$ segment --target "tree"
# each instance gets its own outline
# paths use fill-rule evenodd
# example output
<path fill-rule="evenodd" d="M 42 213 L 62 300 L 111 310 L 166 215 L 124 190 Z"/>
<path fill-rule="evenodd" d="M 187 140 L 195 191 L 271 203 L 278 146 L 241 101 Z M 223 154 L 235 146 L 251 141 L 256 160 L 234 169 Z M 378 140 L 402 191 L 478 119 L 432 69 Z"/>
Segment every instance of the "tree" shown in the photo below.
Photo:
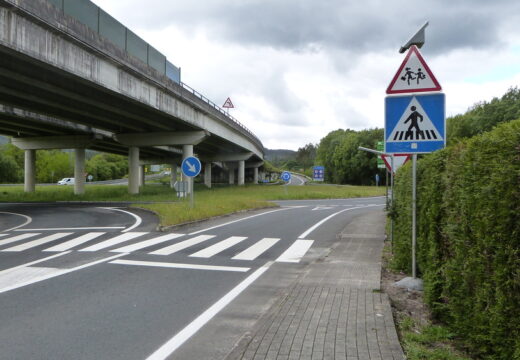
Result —
<path fill-rule="evenodd" d="M 307 168 L 313 164 L 316 157 L 316 146 L 311 143 L 309 143 L 303 147 L 298 149 L 297 154 L 297 161 L 302 165 L 303 169 L 304 173 L 306 169 Z"/>

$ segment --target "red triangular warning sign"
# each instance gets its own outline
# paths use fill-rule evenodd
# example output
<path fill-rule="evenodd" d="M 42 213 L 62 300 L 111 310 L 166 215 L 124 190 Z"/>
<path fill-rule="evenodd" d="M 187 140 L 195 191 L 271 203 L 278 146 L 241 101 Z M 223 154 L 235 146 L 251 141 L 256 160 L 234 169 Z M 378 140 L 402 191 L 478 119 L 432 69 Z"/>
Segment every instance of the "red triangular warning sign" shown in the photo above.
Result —
<path fill-rule="evenodd" d="M 414 93 L 419 92 L 440 91 L 441 87 L 437 80 L 429 68 L 424 59 L 415 45 L 410 47 L 410 48 L 403 62 L 391 82 L 386 91 L 387 94 Z"/>
<path fill-rule="evenodd" d="M 232 103 L 230 98 L 228 97 L 223 106 L 223 108 L 234 108 L 234 107 L 233 103 Z"/>
<path fill-rule="evenodd" d="M 410 159 L 411 155 L 409 154 L 394 154 L 393 166 L 392 168 L 392 164 L 391 155 L 383 154 L 381 157 L 385 163 L 386 166 L 388 171 L 392 173 L 392 169 L 395 175 L 396 170 L 403 165 Z"/>

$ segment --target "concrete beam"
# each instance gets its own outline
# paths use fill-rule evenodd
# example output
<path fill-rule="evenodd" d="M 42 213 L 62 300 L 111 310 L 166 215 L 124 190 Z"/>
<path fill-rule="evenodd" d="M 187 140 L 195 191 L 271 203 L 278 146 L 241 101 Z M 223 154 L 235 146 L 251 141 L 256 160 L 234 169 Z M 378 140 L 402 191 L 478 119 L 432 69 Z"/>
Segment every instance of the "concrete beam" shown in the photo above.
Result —
<path fill-rule="evenodd" d="M 263 161 L 259 161 L 261 162 L 250 163 L 246 163 L 246 168 L 258 168 L 265 164 L 264 163 Z"/>
<path fill-rule="evenodd" d="M 212 156 L 206 157 L 201 158 L 201 161 L 208 162 L 222 162 L 243 161 L 247 160 L 250 158 L 254 155 L 252 152 L 245 152 L 247 153 L 242 153 L 228 154 L 230 153 L 222 154 L 216 154 Z"/>
<path fill-rule="evenodd" d="M 95 141 L 94 137 L 89 135 L 70 135 L 66 136 L 55 136 L 35 137 L 17 138 L 15 137 L 11 139 L 12 144 L 23 150 L 59 149 L 66 149 L 87 148 Z"/>
<path fill-rule="evenodd" d="M 114 137 L 116 141 L 128 146 L 151 146 L 186 145 L 197 145 L 209 136 L 209 132 L 203 131 L 194 131 L 190 132 L 160 132 L 142 133 L 120 134 L 116 134 Z"/>

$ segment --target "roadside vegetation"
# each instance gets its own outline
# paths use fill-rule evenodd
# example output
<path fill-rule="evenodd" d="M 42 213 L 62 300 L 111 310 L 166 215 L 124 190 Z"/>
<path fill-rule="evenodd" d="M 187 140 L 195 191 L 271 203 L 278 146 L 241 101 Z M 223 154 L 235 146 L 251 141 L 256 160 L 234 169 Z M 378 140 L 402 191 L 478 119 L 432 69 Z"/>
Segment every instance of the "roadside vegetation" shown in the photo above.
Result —
<path fill-rule="evenodd" d="M 266 185 L 248 185 L 241 187 L 231 186 L 224 186 L 208 189 L 200 185 L 195 187 L 194 200 L 195 206 L 191 209 L 189 199 L 179 200 L 176 196 L 175 191 L 166 186 L 158 185 L 148 185 L 141 188 L 141 194 L 135 195 L 129 195 L 127 186 L 113 185 L 88 185 L 84 195 L 73 195 L 73 186 L 37 186 L 35 193 L 24 193 L 22 186 L 10 186 L 0 187 L 0 202 L 10 202 L 85 201 L 122 201 L 134 203 L 136 206 L 148 209 L 157 213 L 161 220 L 161 225 L 166 226 L 199 220 L 240 211 L 277 206 L 270 200 L 288 200 L 342 198 L 381 196 L 385 194 L 385 187 L 337 186 L 288 186 Z M 145 202 L 155 202 L 149 204 Z"/>

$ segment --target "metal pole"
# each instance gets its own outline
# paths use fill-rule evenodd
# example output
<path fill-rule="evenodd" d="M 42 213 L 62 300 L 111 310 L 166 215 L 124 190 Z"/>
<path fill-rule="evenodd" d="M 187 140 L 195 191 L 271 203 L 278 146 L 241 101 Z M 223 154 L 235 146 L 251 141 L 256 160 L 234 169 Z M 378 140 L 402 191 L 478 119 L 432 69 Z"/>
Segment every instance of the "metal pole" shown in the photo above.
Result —
<path fill-rule="evenodd" d="M 394 156 L 392 153 L 391 158 L 391 197 L 390 201 L 391 205 L 391 211 L 393 212 L 394 191 Z M 394 217 L 392 214 L 391 221 L 391 237 L 390 241 L 391 241 L 392 252 L 393 254 L 393 249 L 394 229 Z"/>
<path fill-rule="evenodd" d="M 190 181 L 191 184 L 190 189 L 191 187 L 190 202 L 190 208 L 193 208 L 194 206 L 194 177 L 191 177 L 189 181 Z"/>
<path fill-rule="evenodd" d="M 416 172 L 417 154 L 414 153 L 412 159 L 413 159 L 412 180 L 412 276 L 415 280 L 416 276 Z"/>

